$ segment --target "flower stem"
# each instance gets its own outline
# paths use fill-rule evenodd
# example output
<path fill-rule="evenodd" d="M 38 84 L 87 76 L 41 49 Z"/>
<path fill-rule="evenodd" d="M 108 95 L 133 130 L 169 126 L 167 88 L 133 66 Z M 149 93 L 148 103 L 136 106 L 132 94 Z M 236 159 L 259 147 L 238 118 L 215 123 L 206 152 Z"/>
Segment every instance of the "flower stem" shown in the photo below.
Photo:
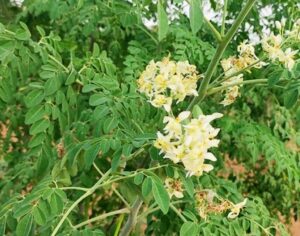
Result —
<path fill-rule="evenodd" d="M 224 37 L 218 46 L 215 54 L 209 65 L 207 70 L 205 74 L 205 77 L 201 83 L 199 88 L 198 91 L 199 95 L 192 100 L 188 107 L 188 111 L 192 109 L 194 105 L 202 101 L 206 94 L 207 90 L 207 88 L 212 77 L 223 54 L 229 43 L 248 14 L 252 8 L 256 0 L 248 0 L 248 1 L 236 19 L 234 23 Z"/>
<path fill-rule="evenodd" d="M 206 22 L 208 27 L 209 27 L 217 41 L 220 42 L 222 41 L 222 38 L 219 32 L 218 31 L 208 19 L 204 17 L 205 21 Z"/>
<path fill-rule="evenodd" d="M 58 189 L 65 190 L 77 190 L 86 192 L 90 189 L 87 188 L 77 187 L 61 187 Z"/>
<path fill-rule="evenodd" d="M 256 65 L 262 62 L 263 62 L 264 57 L 263 59 L 262 57 L 262 59 L 260 59 L 251 64 L 236 72 L 231 74 L 228 76 L 224 76 L 224 74 L 228 71 L 226 71 L 219 76 L 213 81 L 212 81 L 211 85 L 213 85 L 217 83 L 218 84 L 220 84 L 225 81 L 246 71 L 249 70 Z"/>
<path fill-rule="evenodd" d="M 55 236 L 62 225 L 68 216 L 77 205 L 83 200 L 89 196 L 94 193 L 94 192 L 109 175 L 111 173 L 111 169 L 109 169 L 95 184 L 84 193 L 81 197 L 76 200 L 64 214 L 55 228 L 51 235 L 51 236 Z"/>
<path fill-rule="evenodd" d="M 223 37 L 225 32 L 225 22 L 227 14 L 227 8 L 228 0 L 224 0 L 224 4 L 223 11 L 222 20 L 221 33 L 221 37 Z"/>
<path fill-rule="evenodd" d="M 187 222 L 186 218 L 182 215 L 180 211 L 179 211 L 171 202 L 170 207 L 179 217 L 180 218 L 181 218 L 183 222 Z"/>
<path fill-rule="evenodd" d="M 223 90 L 226 88 L 238 85 L 247 84 L 254 84 L 267 83 L 268 80 L 266 79 L 256 79 L 252 80 L 249 80 L 238 82 L 228 84 L 224 85 L 214 88 L 211 89 L 207 91 L 207 95 L 210 95 Z"/>
<path fill-rule="evenodd" d="M 116 188 L 112 187 L 113 192 L 116 194 L 125 205 L 128 209 L 130 206 L 129 204 L 125 199 L 119 192 Z M 94 167 L 101 176 L 105 175 L 104 174 L 97 166 L 94 161 L 93 165 Z"/>
<path fill-rule="evenodd" d="M 123 208 L 121 209 L 107 213 L 105 213 L 90 219 L 80 223 L 80 224 L 75 225 L 74 228 L 76 228 L 76 229 L 91 223 L 107 218 L 107 217 L 120 214 L 129 213 L 129 209 L 127 208 Z"/>

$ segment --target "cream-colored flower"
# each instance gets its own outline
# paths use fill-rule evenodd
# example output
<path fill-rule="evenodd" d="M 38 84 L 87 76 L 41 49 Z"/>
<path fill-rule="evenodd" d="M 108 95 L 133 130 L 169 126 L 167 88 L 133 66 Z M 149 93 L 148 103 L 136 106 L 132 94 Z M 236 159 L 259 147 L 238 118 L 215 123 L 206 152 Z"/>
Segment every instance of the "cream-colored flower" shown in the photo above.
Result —
<path fill-rule="evenodd" d="M 182 132 L 182 127 L 181 122 L 189 117 L 190 113 L 189 111 L 184 111 L 179 114 L 177 118 L 176 118 L 169 116 L 164 117 L 164 123 L 168 123 L 167 124 L 164 129 L 166 133 L 170 134 L 171 135 L 175 135 L 173 136 L 178 137 Z"/>
<path fill-rule="evenodd" d="M 231 212 L 229 213 L 227 217 L 230 219 L 232 219 L 236 218 L 239 214 L 242 208 L 245 207 L 245 206 L 247 202 L 247 198 L 246 197 L 243 201 L 237 204 L 233 205 L 232 209 L 231 207 Z"/>
<path fill-rule="evenodd" d="M 170 198 L 172 198 L 174 195 L 177 198 L 183 198 L 184 195 L 183 194 L 182 184 L 181 181 L 175 179 L 169 178 L 167 177 L 165 180 L 165 186 Z"/>
<path fill-rule="evenodd" d="M 255 49 L 253 45 L 253 44 L 247 42 L 247 40 L 244 41 L 239 45 L 237 49 L 241 57 L 242 56 L 246 56 L 244 55 L 249 56 L 256 57 L 255 54 Z"/>
<path fill-rule="evenodd" d="M 293 67 L 295 63 L 294 57 L 298 52 L 298 50 L 294 51 L 293 52 L 291 48 L 287 48 L 284 53 L 279 59 L 280 62 L 284 64 L 287 69 L 292 70 Z"/>
<path fill-rule="evenodd" d="M 262 45 L 263 49 L 267 52 L 270 59 L 273 62 L 277 60 L 283 64 L 288 70 L 292 70 L 293 67 L 295 63 L 294 57 L 298 52 L 298 50 L 294 52 L 291 48 L 287 48 L 284 52 L 282 48 L 283 39 L 281 35 L 274 35 L 273 32 L 270 36 L 266 37 L 262 40 Z M 300 31 L 300 26 L 299 29 Z"/>
<path fill-rule="evenodd" d="M 161 149 L 161 152 L 168 152 L 172 150 L 173 148 L 173 146 L 170 140 L 171 138 L 170 136 L 166 135 L 166 136 L 159 132 L 157 132 L 157 137 L 158 137 L 154 143 L 154 146 L 159 149 Z"/>
<path fill-rule="evenodd" d="M 286 19 L 284 18 L 282 18 L 281 21 L 275 21 L 275 25 L 278 30 L 280 31 L 284 29 L 286 24 Z"/>
<path fill-rule="evenodd" d="M 243 82 L 243 75 L 241 74 L 237 76 L 235 76 L 222 83 L 222 85 L 226 85 L 227 86 L 232 85 L 232 86 L 227 88 L 226 91 L 224 100 L 219 104 L 224 104 L 222 105 L 227 106 L 233 103 L 240 94 L 239 91 L 239 86 L 241 86 L 236 84 Z"/>
<path fill-rule="evenodd" d="M 165 135 L 158 133 L 158 137 L 154 145 L 161 150 L 161 153 L 165 153 L 164 158 L 167 158 L 171 160 L 175 163 L 181 162 L 186 170 L 188 176 L 195 175 L 199 176 L 203 174 L 203 172 L 210 172 L 214 167 L 210 164 L 206 164 L 205 161 L 216 161 L 216 157 L 212 153 L 208 151 L 209 148 L 218 146 L 219 140 L 215 138 L 220 130 L 212 127 L 210 122 L 223 116 L 219 113 L 214 113 L 210 115 L 199 115 L 198 118 L 193 118 L 188 123 L 189 112 L 184 111 L 179 114 L 177 118 L 169 116 L 165 117 L 164 121 L 167 123 L 164 129 Z"/>
<path fill-rule="evenodd" d="M 172 100 L 170 97 L 166 97 L 165 95 L 157 94 L 159 95 L 154 95 L 154 96 L 153 100 L 150 100 L 150 102 L 153 106 L 158 108 L 160 107 L 164 107 L 164 109 L 168 112 L 170 112 L 171 108 Z"/>
<path fill-rule="evenodd" d="M 188 61 L 181 61 L 177 62 L 173 61 L 168 57 L 164 57 L 162 61 L 155 62 L 152 60 L 146 68 L 141 74 L 139 79 L 137 80 L 138 88 L 139 92 L 143 93 L 150 98 L 148 99 L 152 105 L 159 108 L 162 107 L 169 113 L 171 109 L 171 105 L 173 100 L 177 100 L 177 103 L 183 101 L 186 96 L 197 96 L 197 82 L 200 78 L 197 71 L 195 66 L 188 63 Z"/>
<path fill-rule="evenodd" d="M 251 68 L 252 67 L 257 68 L 261 68 L 267 64 L 258 60 L 260 59 L 256 55 L 254 45 L 245 41 L 239 45 L 237 49 L 240 55 L 237 57 L 232 56 L 228 58 L 221 61 L 221 65 L 224 71 L 225 76 L 230 78 L 225 81 L 221 84 L 229 87 L 226 90 L 225 97 L 221 104 L 227 106 L 233 103 L 239 95 L 239 87 L 242 85 L 237 85 L 243 81 L 243 73 L 238 73 L 247 68 Z M 274 40 L 274 45 L 277 44 L 280 39 L 275 37 L 274 39 L 265 39 L 265 46 L 269 48 L 269 41 Z M 245 71 L 250 72 L 250 69 L 248 69 Z"/>

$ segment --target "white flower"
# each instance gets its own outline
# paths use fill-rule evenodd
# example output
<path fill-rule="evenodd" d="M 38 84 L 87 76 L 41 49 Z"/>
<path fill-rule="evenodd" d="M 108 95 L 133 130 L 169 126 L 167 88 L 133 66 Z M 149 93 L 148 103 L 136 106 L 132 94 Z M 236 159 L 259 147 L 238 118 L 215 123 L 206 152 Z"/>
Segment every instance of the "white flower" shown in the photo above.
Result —
<path fill-rule="evenodd" d="M 213 165 L 204 163 L 206 160 L 211 161 L 217 161 L 216 157 L 207 150 L 212 147 L 217 147 L 219 143 L 219 140 L 215 138 L 220 130 L 212 127 L 210 122 L 223 116 L 219 113 L 214 113 L 210 115 L 200 115 L 196 118 L 191 119 L 189 123 L 187 120 L 191 112 L 184 111 L 179 114 L 177 118 L 168 116 L 164 118 L 164 122 L 168 124 L 164 129 L 166 136 L 158 132 L 158 137 L 155 143 L 155 147 L 161 149 L 161 153 L 165 153 L 164 158 L 167 158 L 171 160 L 175 163 L 182 162 L 187 172 L 187 176 L 195 175 L 199 176 L 203 174 L 203 172 L 208 172 L 213 169 Z M 181 124 L 183 120 L 187 124 Z"/>
<path fill-rule="evenodd" d="M 167 152 L 171 151 L 173 147 L 170 140 L 171 137 L 166 135 L 165 137 L 162 133 L 158 132 L 157 133 L 157 137 L 158 137 L 155 142 L 154 145 L 157 148 L 161 149 L 161 152 Z"/>
<path fill-rule="evenodd" d="M 279 61 L 283 63 L 287 69 L 292 70 L 293 67 L 295 63 L 294 57 L 298 52 L 298 50 L 294 51 L 293 52 L 291 48 L 287 48 L 284 53 L 281 57 L 280 59 L 279 57 Z"/>
<path fill-rule="evenodd" d="M 176 118 L 169 116 L 164 117 L 163 123 L 167 123 L 167 124 L 164 129 L 168 134 L 173 135 L 176 137 L 178 137 L 182 132 L 182 128 L 180 122 L 181 122 L 189 117 L 190 113 L 189 111 L 184 111 L 179 114 L 177 118 Z"/>
<path fill-rule="evenodd" d="M 159 108 L 162 107 L 168 112 L 172 111 L 171 110 L 171 105 L 173 100 L 177 100 L 177 103 L 183 101 L 186 96 L 197 96 L 197 82 L 199 79 L 198 73 L 195 66 L 188 63 L 188 61 L 181 61 L 177 62 L 169 60 L 169 57 L 165 57 L 162 61 L 155 62 L 152 60 L 146 68 L 141 74 L 139 79 L 137 80 L 138 88 L 139 92 L 143 93 L 150 98 L 148 99 L 152 105 Z"/>
<path fill-rule="evenodd" d="M 277 35 L 271 34 L 269 37 L 265 37 L 262 41 L 262 45 L 263 49 L 267 52 L 269 57 L 273 62 L 277 60 L 283 64 L 288 70 L 292 70 L 293 67 L 295 63 L 294 57 L 298 52 L 298 50 L 294 51 L 290 48 L 287 48 L 284 52 L 281 47 L 282 45 L 283 39 L 281 35 Z M 293 36 L 290 32 L 289 35 Z"/>
<path fill-rule="evenodd" d="M 275 25 L 278 30 L 281 30 L 282 28 L 282 26 L 281 22 L 277 21 L 275 21 Z"/>
<path fill-rule="evenodd" d="M 243 75 L 241 74 L 237 76 L 235 76 L 222 83 L 222 85 L 233 85 L 227 89 L 225 94 L 225 98 L 224 99 L 220 104 L 222 104 L 225 106 L 227 106 L 233 103 L 240 94 L 239 91 L 239 85 L 234 85 L 243 81 Z"/>
<path fill-rule="evenodd" d="M 247 198 L 246 197 L 243 201 L 237 204 L 233 205 L 232 209 L 231 207 L 231 212 L 229 213 L 227 217 L 230 219 L 232 219 L 236 218 L 239 214 L 242 208 L 245 207 L 245 206 L 247 202 Z"/>
<path fill-rule="evenodd" d="M 252 43 L 248 43 L 248 41 L 246 40 L 240 44 L 237 49 L 241 56 L 245 55 L 250 56 L 256 57 L 255 54 L 255 49 Z"/>
<path fill-rule="evenodd" d="M 155 95 L 153 100 L 150 100 L 150 103 L 155 107 L 164 107 L 164 109 L 168 112 L 170 112 L 171 108 L 172 100 L 170 97 L 166 97 L 165 95 Z"/>

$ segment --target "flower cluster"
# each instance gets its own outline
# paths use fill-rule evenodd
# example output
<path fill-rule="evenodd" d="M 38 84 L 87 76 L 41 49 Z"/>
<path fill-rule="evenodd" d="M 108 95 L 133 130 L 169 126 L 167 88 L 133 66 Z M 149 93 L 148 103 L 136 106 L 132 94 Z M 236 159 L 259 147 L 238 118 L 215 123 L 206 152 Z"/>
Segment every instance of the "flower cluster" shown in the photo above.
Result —
<path fill-rule="evenodd" d="M 276 27 L 280 32 L 281 33 L 276 35 L 273 33 L 269 34 L 271 35 L 265 36 L 262 40 L 262 47 L 265 52 L 267 52 L 268 56 L 272 62 L 277 61 L 278 61 L 284 65 L 288 70 L 292 70 L 293 67 L 295 63 L 295 59 L 294 58 L 295 56 L 298 52 L 298 50 L 293 50 L 289 47 L 284 49 L 284 44 L 291 39 L 300 40 L 300 19 L 299 19 L 294 23 L 293 27 L 290 31 L 286 31 L 286 33 L 284 37 L 285 20 L 281 20 L 281 22 L 277 21 L 275 22 L 276 26 Z"/>
<path fill-rule="evenodd" d="M 282 48 L 283 40 L 283 38 L 280 34 L 276 35 L 272 34 L 268 36 L 263 38 L 262 43 L 263 50 L 268 53 L 269 59 L 273 62 L 277 60 L 283 64 L 287 69 L 292 70 L 293 67 L 295 63 L 294 57 L 297 53 L 299 51 L 294 51 L 290 48 L 285 49 L 285 52 Z"/>
<path fill-rule="evenodd" d="M 258 57 L 256 56 L 254 47 L 251 43 L 247 43 L 247 41 L 245 41 L 238 46 L 239 57 L 232 56 L 228 58 L 221 61 L 221 65 L 224 71 L 225 77 L 228 77 L 228 79 L 221 84 L 229 88 L 226 90 L 225 99 L 220 103 L 226 106 L 232 104 L 236 99 L 239 95 L 239 85 L 243 80 L 243 74 L 236 74 L 250 66 L 252 66 L 256 68 L 260 68 L 266 64 L 259 61 Z"/>
<path fill-rule="evenodd" d="M 210 164 L 204 164 L 205 160 L 216 161 L 216 157 L 212 153 L 208 151 L 209 148 L 218 146 L 219 140 L 215 138 L 220 130 L 211 126 L 210 122 L 218 118 L 222 117 L 222 114 L 216 113 L 209 115 L 201 115 L 188 121 L 190 114 L 189 110 L 179 113 L 178 117 L 168 116 L 164 117 L 164 123 L 166 123 L 163 134 L 159 132 L 157 134 L 158 137 L 153 145 L 162 151 L 160 152 L 165 154 L 164 157 L 170 159 L 175 163 L 182 162 L 187 171 L 187 175 L 190 176 L 194 175 L 198 176 L 202 175 L 203 171 L 208 172 L 212 170 L 213 166 Z"/>
<path fill-rule="evenodd" d="M 166 178 L 165 181 L 165 186 L 170 198 L 172 198 L 172 196 L 175 196 L 177 198 L 183 198 L 183 190 L 181 181 L 174 179 L 170 178 Z"/>
<path fill-rule="evenodd" d="M 198 212 L 199 216 L 205 220 L 206 220 L 208 215 L 211 214 L 220 214 L 228 210 L 229 210 L 231 205 L 229 201 L 221 199 L 220 201 L 220 197 L 217 194 L 217 193 L 212 190 L 208 189 L 207 189 L 200 191 L 196 192 L 195 196 L 196 202 L 196 209 Z M 218 198 L 219 201 L 214 200 Z"/>
<path fill-rule="evenodd" d="M 204 189 L 206 190 L 198 191 L 195 196 L 196 202 L 196 208 L 198 212 L 200 217 L 206 220 L 209 213 L 210 214 L 221 214 L 229 209 L 230 211 L 227 216 L 227 218 L 232 219 L 236 218 L 239 214 L 243 207 L 245 207 L 245 206 L 247 202 L 247 198 L 245 198 L 242 202 L 235 204 L 226 199 L 221 198 L 223 197 L 218 196 L 218 194 L 212 190 L 208 189 Z"/>
<path fill-rule="evenodd" d="M 171 109 L 171 105 L 173 100 L 177 100 L 178 103 L 184 100 L 186 96 L 192 95 L 197 96 L 198 94 L 196 89 L 197 87 L 197 82 L 199 78 L 195 65 L 191 65 L 186 61 L 182 61 L 176 62 L 169 59 L 169 57 L 165 57 L 162 61 L 155 62 L 152 60 L 143 72 L 138 80 L 138 85 L 139 91 L 146 94 L 149 98 L 151 104 L 155 107 L 163 107 L 169 113 Z"/>

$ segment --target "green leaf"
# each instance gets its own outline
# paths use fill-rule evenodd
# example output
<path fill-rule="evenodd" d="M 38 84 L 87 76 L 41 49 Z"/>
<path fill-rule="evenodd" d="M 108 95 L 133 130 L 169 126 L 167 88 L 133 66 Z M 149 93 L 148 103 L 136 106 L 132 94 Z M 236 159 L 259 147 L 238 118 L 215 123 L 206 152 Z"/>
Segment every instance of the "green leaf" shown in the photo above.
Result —
<path fill-rule="evenodd" d="M 52 213 L 56 214 L 60 213 L 63 209 L 64 203 L 63 205 L 63 201 L 60 195 L 55 192 L 51 195 L 50 202 L 50 204 Z"/>
<path fill-rule="evenodd" d="M 118 120 L 114 117 L 109 117 L 104 121 L 103 126 L 103 130 L 105 133 L 109 133 L 110 131 L 118 126 Z"/>
<path fill-rule="evenodd" d="M 158 18 L 158 37 L 159 41 L 162 41 L 166 36 L 168 32 L 168 17 L 165 11 L 164 7 L 162 3 L 162 0 L 158 0 L 157 10 Z"/>
<path fill-rule="evenodd" d="M 89 104 L 92 106 L 97 106 L 105 103 L 110 100 L 108 97 L 103 94 L 94 94 L 90 97 L 89 102 Z"/>
<path fill-rule="evenodd" d="M 152 160 L 156 160 L 156 161 L 160 159 L 159 150 L 157 148 L 153 147 L 152 146 L 149 150 L 150 157 Z"/>
<path fill-rule="evenodd" d="M 134 178 L 134 183 L 137 185 L 139 185 L 143 182 L 144 176 L 142 173 L 137 174 Z"/>
<path fill-rule="evenodd" d="M 44 29 L 39 26 L 36 26 L 36 28 L 39 33 L 42 37 L 46 36 L 46 34 L 44 30 Z"/>
<path fill-rule="evenodd" d="M 41 103 L 41 102 L 44 98 L 44 92 L 41 90 L 33 90 L 29 93 L 28 93 L 24 100 L 27 107 L 30 108 L 37 105 Z"/>
<path fill-rule="evenodd" d="M 92 52 L 93 57 L 96 57 L 94 58 L 99 57 L 100 53 L 100 51 L 99 47 L 97 43 L 93 43 L 93 54 Z"/>
<path fill-rule="evenodd" d="M 104 76 L 95 76 L 94 81 L 95 79 L 98 85 L 99 83 L 99 86 L 103 87 L 107 90 L 112 91 L 118 90 L 119 88 L 119 84 L 117 80 L 115 78 L 103 75 Z"/>
<path fill-rule="evenodd" d="M 133 147 L 131 144 L 124 144 L 123 147 L 123 151 L 122 152 L 125 157 L 129 157 L 132 151 Z"/>
<path fill-rule="evenodd" d="M 191 222 L 185 222 L 182 226 L 180 230 L 180 236 L 198 236 L 199 234 L 199 229 L 200 229 L 197 223 Z"/>
<path fill-rule="evenodd" d="M 200 116 L 198 115 L 203 115 L 203 112 L 199 105 L 195 105 L 193 108 L 192 113 L 193 118 L 197 118 Z"/>
<path fill-rule="evenodd" d="M 294 90 L 290 90 L 284 93 L 284 103 L 285 107 L 289 109 L 293 107 L 296 103 L 298 99 L 299 95 L 299 90 L 297 89 L 292 89 Z"/>
<path fill-rule="evenodd" d="M 50 121 L 48 119 L 44 119 L 39 121 L 38 121 L 32 125 L 29 132 L 31 135 L 35 135 L 39 133 L 44 132 L 50 125 Z"/>
<path fill-rule="evenodd" d="M 113 155 L 113 156 L 111 164 L 111 168 L 113 172 L 116 171 L 119 166 L 121 159 L 122 149 L 120 149 L 116 151 L 115 152 Z"/>
<path fill-rule="evenodd" d="M 88 84 L 84 85 L 82 89 L 82 93 L 87 93 L 99 88 L 99 86 L 94 84 Z"/>
<path fill-rule="evenodd" d="M 100 144 L 102 153 L 105 153 L 109 151 L 110 147 L 110 142 L 108 140 L 104 139 L 100 141 Z"/>
<path fill-rule="evenodd" d="M 96 108 L 93 113 L 93 119 L 97 121 L 100 120 L 108 114 L 109 114 L 110 111 L 109 107 L 105 106 L 100 106 L 96 107 Z"/>
<path fill-rule="evenodd" d="M 22 28 L 17 29 L 15 35 L 16 39 L 26 41 L 24 40 L 29 40 L 31 36 L 31 34 L 27 26 L 25 25 L 27 24 L 25 24 L 21 22 L 21 24 L 20 22 Z"/>
<path fill-rule="evenodd" d="M 46 212 L 44 212 L 42 208 L 39 207 L 41 206 L 38 206 L 34 208 L 32 212 L 33 218 L 34 216 L 34 221 L 39 225 L 44 225 L 46 222 Z"/>
<path fill-rule="evenodd" d="M 277 70 L 273 72 L 269 75 L 268 82 L 269 86 L 274 86 L 280 79 L 283 73 L 283 71 L 281 70 Z"/>
<path fill-rule="evenodd" d="M 194 196 L 194 184 L 191 177 L 187 178 L 186 177 L 181 175 L 181 179 L 183 183 L 185 189 L 189 195 L 193 198 Z"/>
<path fill-rule="evenodd" d="M 31 211 L 32 207 L 32 205 L 30 204 L 24 204 L 26 205 L 22 204 L 24 205 L 16 205 L 18 206 L 15 210 L 13 215 L 15 218 L 19 218 L 27 214 Z"/>
<path fill-rule="evenodd" d="M 1 43 L 0 46 L 0 61 L 5 61 L 6 59 L 10 60 L 14 54 L 15 47 L 15 43 L 13 42 L 8 42 L 6 43 Z"/>
<path fill-rule="evenodd" d="M 193 34 L 196 34 L 199 30 L 201 27 L 203 23 L 203 15 L 201 7 L 201 0 L 190 0 L 190 10 L 189 14 L 190 18 L 190 24 Z"/>
<path fill-rule="evenodd" d="M 45 70 L 39 73 L 39 74 L 41 78 L 46 79 L 52 78 L 56 77 L 56 72 Z"/>
<path fill-rule="evenodd" d="M 47 145 L 44 145 L 42 151 L 42 152 L 38 157 L 37 161 L 35 162 L 36 166 L 36 173 L 34 173 L 38 176 L 40 176 L 44 174 L 47 169 L 47 168 L 49 164 L 49 159 L 45 151 L 45 146 Z"/>
<path fill-rule="evenodd" d="M 156 202 L 164 214 L 168 214 L 167 213 L 169 209 L 170 201 L 169 196 L 165 188 L 161 182 L 161 181 L 156 178 L 151 177 L 152 183 L 152 190 L 154 198 Z"/>
<path fill-rule="evenodd" d="M 197 222 L 197 218 L 195 214 L 191 211 L 187 210 L 184 210 L 182 213 L 184 216 L 195 222 Z"/>
<path fill-rule="evenodd" d="M 65 85 L 69 85 L 75 82 L 76 78 L 76 72 L 77 71 L 73 70 L 72 71 L 69 75 L 66 80 Z"/>
<path fill-rule="evenodd" d="M 30 235 L 31 227 L 32 229 L 33 218 L 31 214 L 27 214 L 29 215 L 24 216 L 18 223 L 16 230 L 16 235 L 19 236 L 26 236 Z"/>
<path fill-rule="evenodd" d="M 28 147 L 32 148 L 37 146 L 41 144 L 45 140 L 46 136 L 44 133 L 39 133 L 39 134 L 33 137 L 32 138 L 28 144 Z"/>
<path fill-rule="evenodd" d="M 6 218 L 7 220 L 6 216 L 5 216 L 1 218 L 0 221 L 0 235 L 5 235 L 6 225 Z"/>
<path fill-rule="evenodd" d="M 86 169 L 90 169 L 93 163 L 101 149 L 101 145 L 100 143 L 96 143 L 94 144 L 87 150 L 86 151 L 84 155 L 84 160 Z"/>
<path fill-rule="evenodd" d="M 45 86 L 45 95 L 47 96 L 51 95 L 57 91 L 60 87 L 61 85 L 60 81 L 58 77 L 52 77 L 54 78 L 50 78 L 46 81 Z"/>
<path fill-rule="evenodd" d="M 25 124 L 30 124 L 34 123 L 39 120 L 43 118 L 43 117 L 48 114 L 47 113 L 43 105 L 39 105 L 39 106 L 31 108 L 26 114 L 25 117 Z"/>

